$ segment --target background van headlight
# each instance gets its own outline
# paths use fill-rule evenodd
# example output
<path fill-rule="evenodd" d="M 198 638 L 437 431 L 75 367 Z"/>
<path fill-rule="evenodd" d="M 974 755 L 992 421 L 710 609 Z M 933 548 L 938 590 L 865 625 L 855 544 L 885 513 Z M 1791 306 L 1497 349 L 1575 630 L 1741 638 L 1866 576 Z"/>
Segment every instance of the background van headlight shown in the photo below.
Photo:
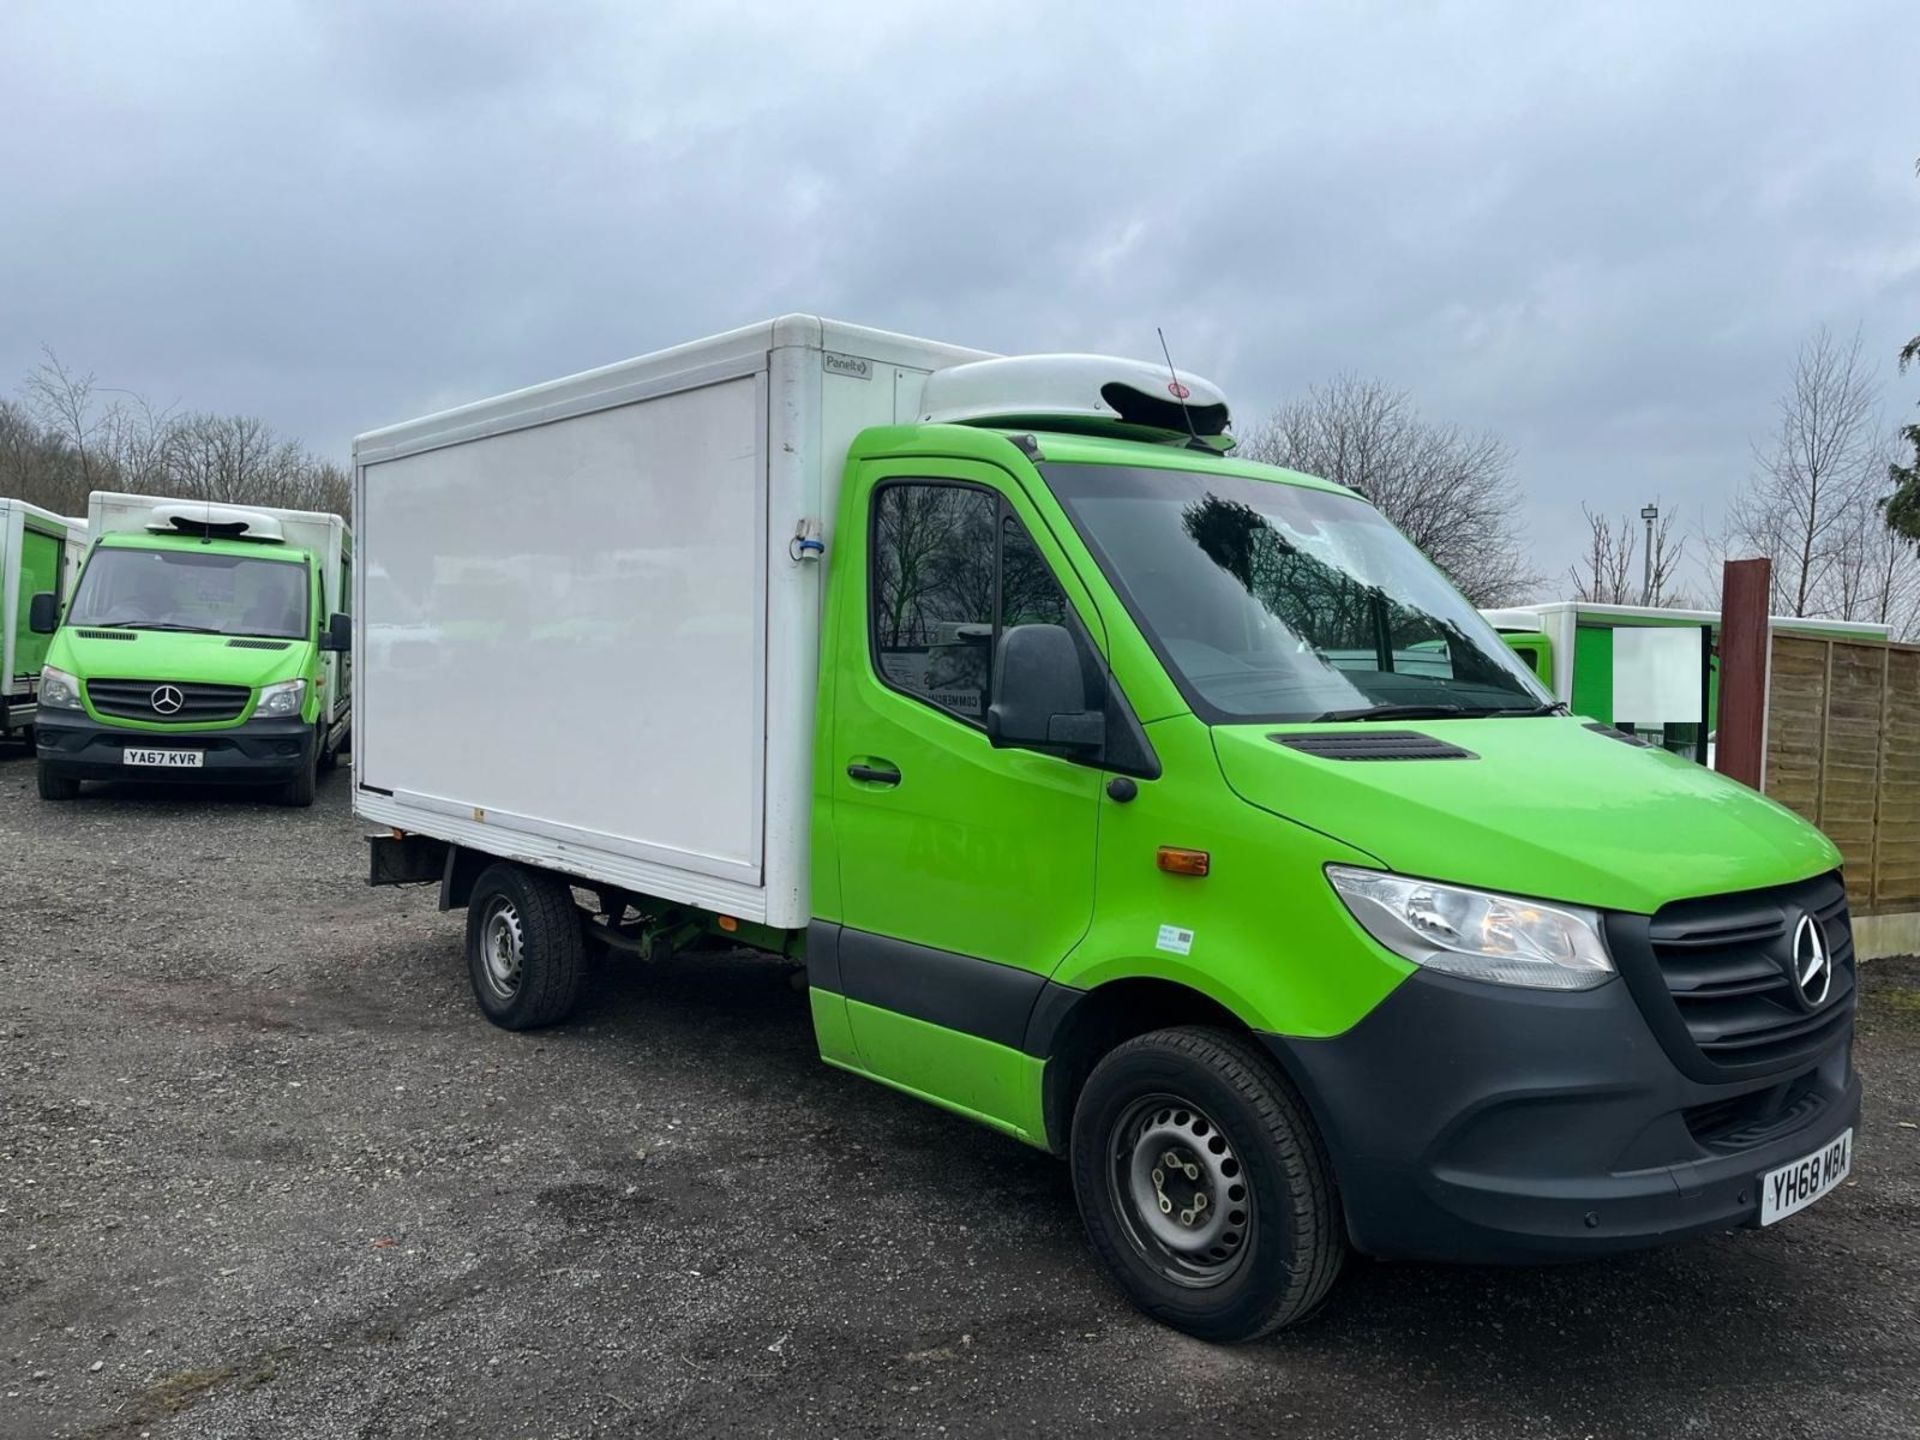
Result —
<path fill-rule="evenodd" d="M 37 702 L 43 708 L 79 711 L 83 708 L 80 692 L 80 684 L 76 677 L 65 671 L 49 665 L 44 667 L 41 671 Z"/>
<path fill-rule="evenodd" d="M 1360 925 L 1389 950 L 1425 968 L 1476 980 L 1554 990 L 1585 990 L 1603 983 L 1615 972 L 1595 912 L 1580 907 L 1551 904 L 1340 865 L 1325 867 L 1330 882 Z"/>
<path fill-rule="evenodd" d="M 300 714 L 303 707 L 306 683 L 305 679 L 295 679 L 267 686 L 261 690 L 255 714 L 263 716 L 291 716 Z"/>

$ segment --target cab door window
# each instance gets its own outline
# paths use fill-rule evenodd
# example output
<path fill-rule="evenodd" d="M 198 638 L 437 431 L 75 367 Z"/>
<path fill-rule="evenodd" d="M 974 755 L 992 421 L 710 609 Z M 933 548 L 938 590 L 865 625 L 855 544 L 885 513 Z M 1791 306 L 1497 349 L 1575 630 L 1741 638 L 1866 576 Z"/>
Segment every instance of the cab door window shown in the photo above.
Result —
<path fill-rule="evenodd" d="M 874 496 L 870 584 L 872 662 L 885 685 L 984 730 L 999 638 L 1007 629 L 1026 624 L 1065 625 L 1074 632 L 1091 694 L 1099 673 L 1060 585 L 1017 516 L 994 491 L 953 482 L 897 481 L 884 484 Z"/>

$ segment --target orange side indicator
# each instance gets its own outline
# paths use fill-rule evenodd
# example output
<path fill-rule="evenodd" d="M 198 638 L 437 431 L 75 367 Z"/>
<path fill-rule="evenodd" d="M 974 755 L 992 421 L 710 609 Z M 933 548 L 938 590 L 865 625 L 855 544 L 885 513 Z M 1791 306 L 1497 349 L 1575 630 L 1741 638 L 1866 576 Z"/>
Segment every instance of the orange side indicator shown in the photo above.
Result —
<path fill-rule="evenodd" d="M 1200 877 L 1208 876 L 1210 868 L 1210 855 L 1208 851 L 1162 846 L 1157 850 L 1157 865 L 1160 870 L 1172 874 Z"/>
<path fill-rule="evenodd" d="M 730 933 L 737 931 L 739 922 L 733 917 L 723 915 L 717 917 L 716 923 L 720 930 Z"/>

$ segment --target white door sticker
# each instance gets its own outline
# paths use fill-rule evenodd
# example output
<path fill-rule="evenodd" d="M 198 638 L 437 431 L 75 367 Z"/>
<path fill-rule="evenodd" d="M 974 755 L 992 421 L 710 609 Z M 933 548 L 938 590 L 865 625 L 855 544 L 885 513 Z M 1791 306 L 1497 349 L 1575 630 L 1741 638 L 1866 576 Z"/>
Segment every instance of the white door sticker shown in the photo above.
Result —
<path fill-rule="evenodd" d="M 1164 924 L 1159 927 L 1156 948 L 1161 951 L 1182 956 L 1189 956 L 1195 933 L 1190 929 Z"/>

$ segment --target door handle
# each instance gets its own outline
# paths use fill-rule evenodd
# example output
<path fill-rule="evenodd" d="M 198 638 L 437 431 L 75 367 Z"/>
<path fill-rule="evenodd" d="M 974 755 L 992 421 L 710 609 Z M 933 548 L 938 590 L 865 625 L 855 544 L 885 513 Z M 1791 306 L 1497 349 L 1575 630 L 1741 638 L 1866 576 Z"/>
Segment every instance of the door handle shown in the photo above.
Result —
<path fill-rule="evenodd" d="M 850 762 L 845 771 L 852 780 L 884 786 L 898 785 L 902 777 L 900 770 L 890 762 L 874 757 L 875 763 Z"/>

